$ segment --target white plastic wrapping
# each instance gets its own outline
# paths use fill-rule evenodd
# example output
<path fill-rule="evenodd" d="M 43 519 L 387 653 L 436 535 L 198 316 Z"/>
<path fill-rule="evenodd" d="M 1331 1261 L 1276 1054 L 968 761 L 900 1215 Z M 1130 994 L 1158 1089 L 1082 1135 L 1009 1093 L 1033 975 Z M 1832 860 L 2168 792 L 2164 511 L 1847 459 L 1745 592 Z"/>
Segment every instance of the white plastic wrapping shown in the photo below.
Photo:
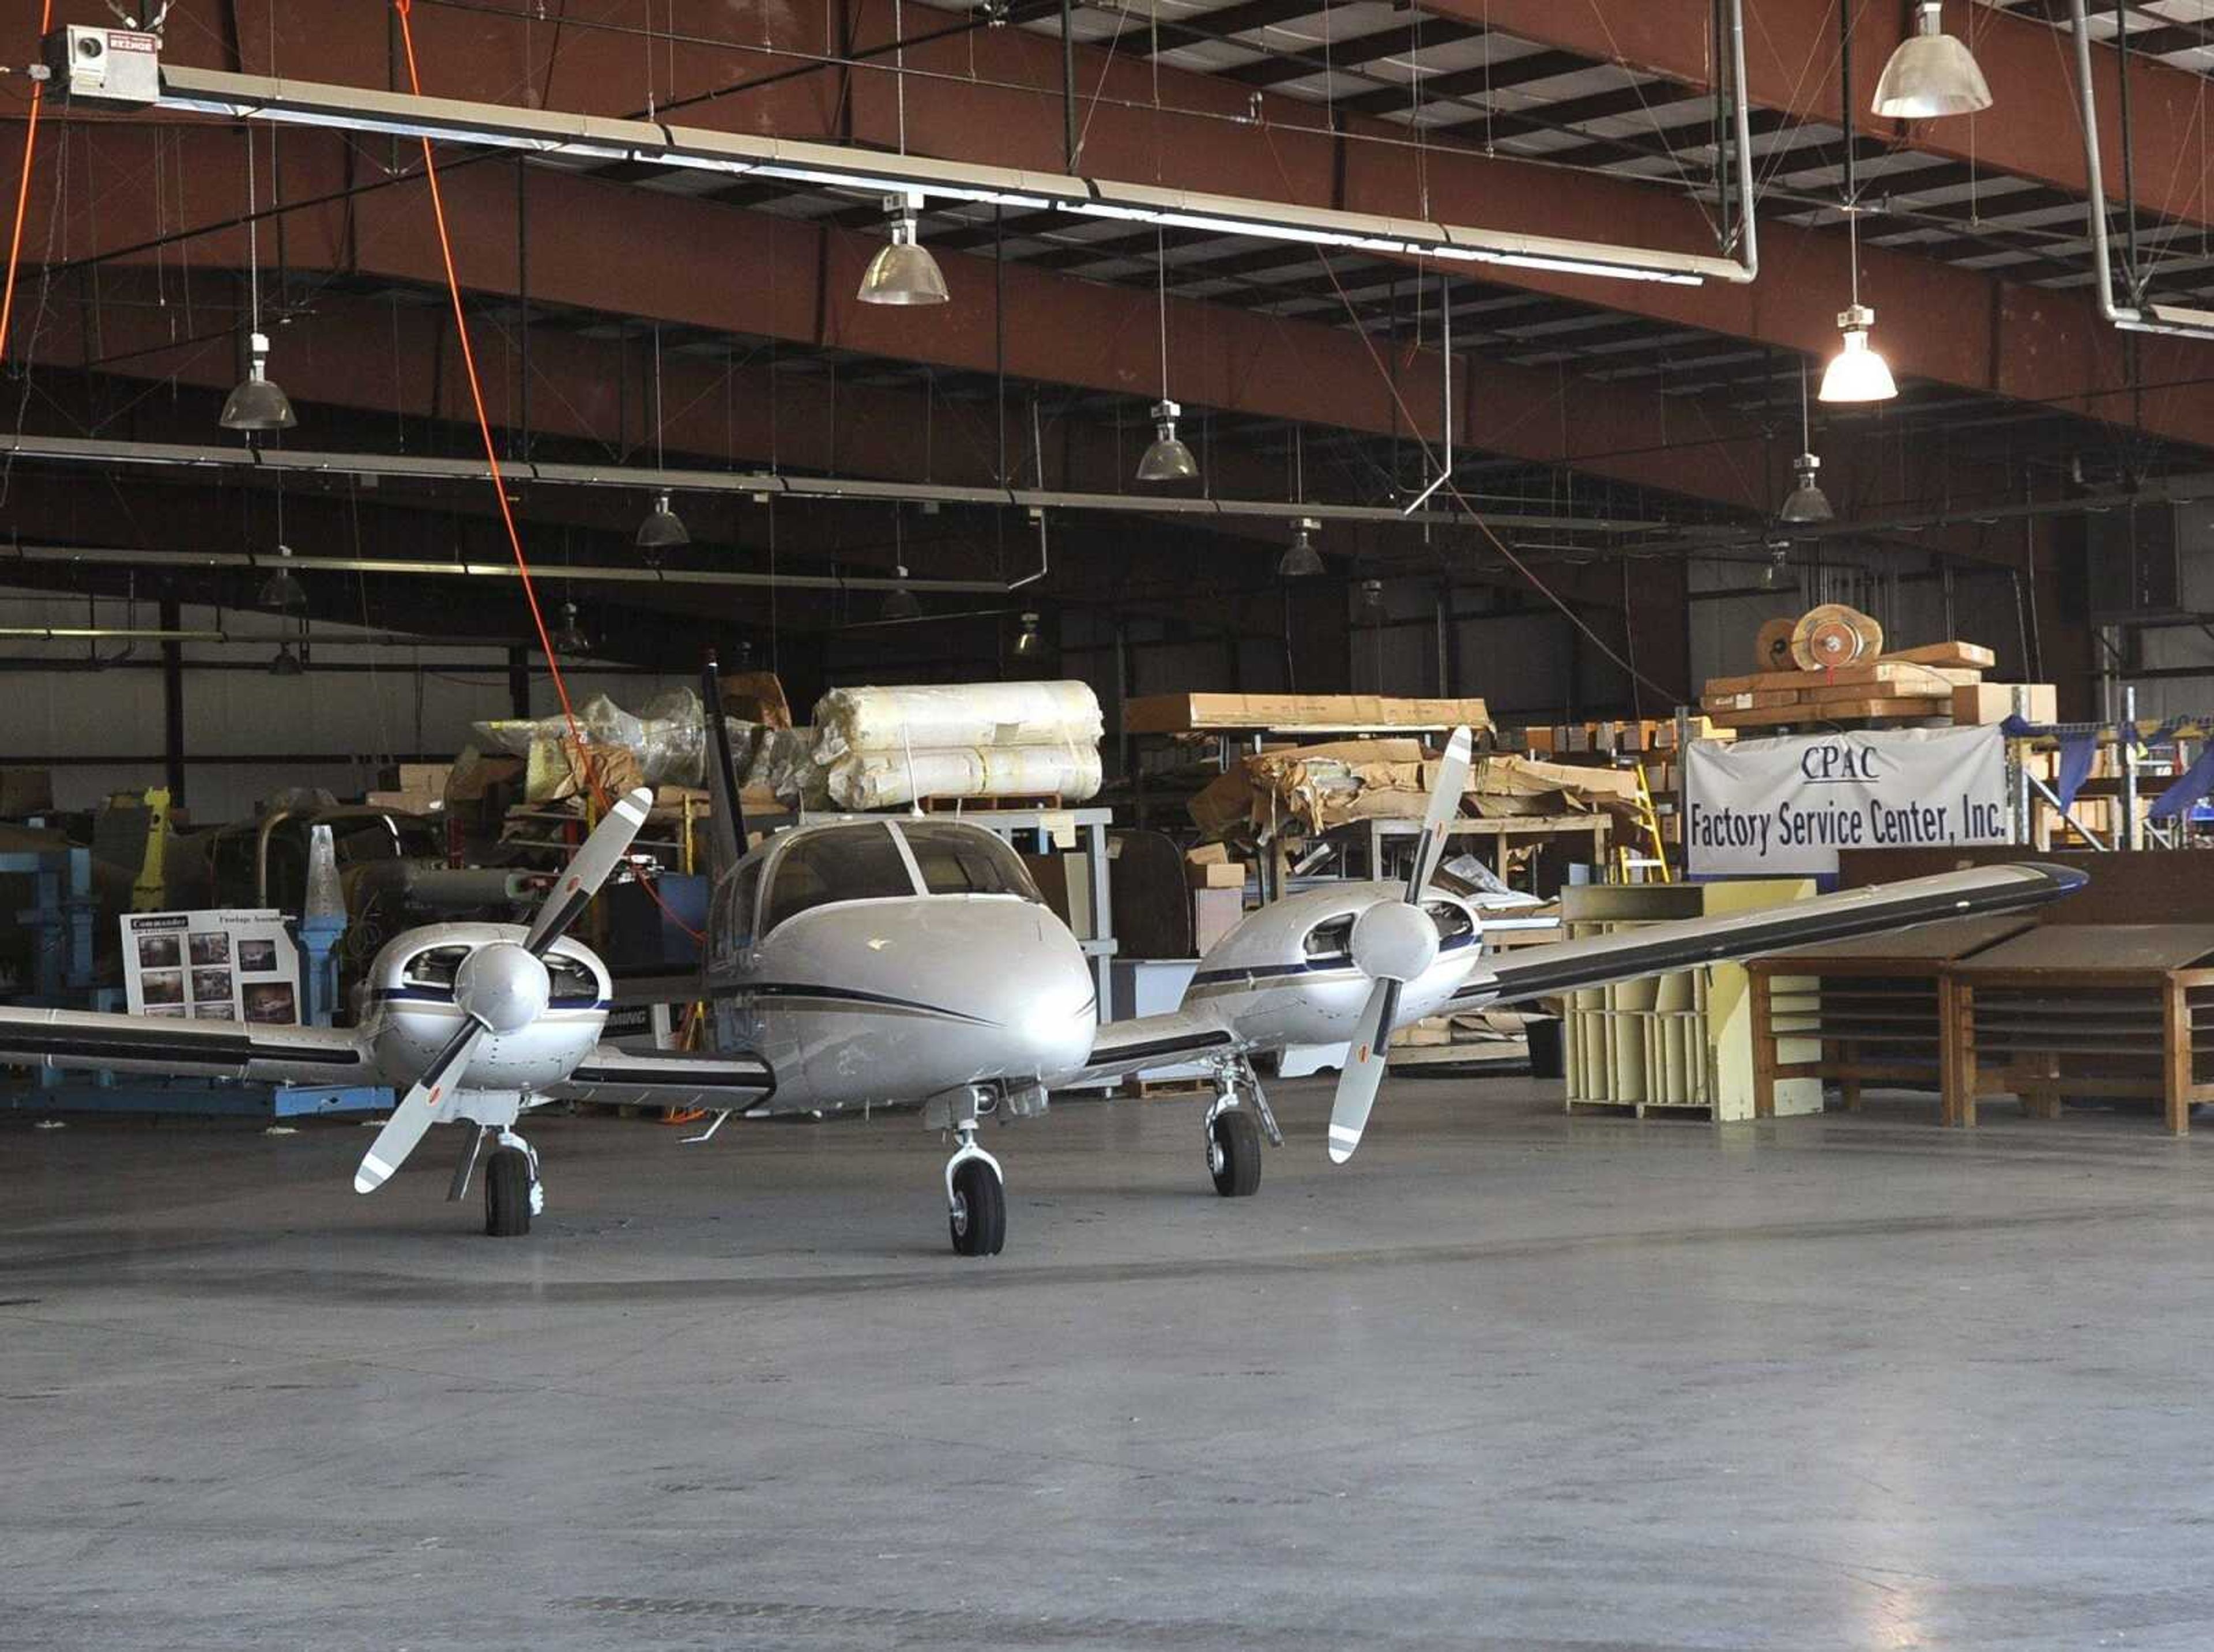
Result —
<path fill-rule="evenodd" d="M 1089 686 L 1079 680 L 836 690 L 821 698 L 814 711 L 816 761 L 829 802 L 841 808 L 861 810 L 896 807 L 924 797 L 988 798 L 1053 794 L 1072 802 L 1095 796 L 1103 778 L 1098 745 L 1104 729 L 1098 703 Z"/>
<path fill-rule="evenodd" d="M 994 797 L 1056 794 L 1066 802 L 1090 797 L 1098 790 L 1102 779 L 1101 760 L 1096 747 L 1069 748 L 1039 746 L 919 749 L 911 753 L 848 752 L 823 770 L 830 802 L 841 809 L 872 810 L 903 805 L 920 797 L 971 797 L 988 803 Z"/>
<path fill-rule="evenodd" d="M 817 761 L 828 765 L 849 751 L 878 753 L 929 747 L 952 748 L 1054 747 L 1097 747 L 1104 729 L 1100 708 L 1091 686 L 1079 680 L 836 689 L 818 700 L 812 720 L 817 740 Z"/>

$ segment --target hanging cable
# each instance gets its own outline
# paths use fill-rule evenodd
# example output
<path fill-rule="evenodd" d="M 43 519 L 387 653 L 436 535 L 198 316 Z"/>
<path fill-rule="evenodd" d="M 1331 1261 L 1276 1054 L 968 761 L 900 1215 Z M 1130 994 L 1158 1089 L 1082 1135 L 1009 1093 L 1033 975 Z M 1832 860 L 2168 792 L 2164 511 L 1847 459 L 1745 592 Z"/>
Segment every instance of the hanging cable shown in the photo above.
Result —
<path fill-rule="evenodd" d="M 432 203 L 435 225 L 465 374 L 500 516 L 535 630 L 585 781 L 604 810 L 614 805 L 578 720 L 543 613 L 508 494 L 471 341 L 431 142 L 427 133 L 421 139 L 425 178 Z M 410 18 L 413 0 L 392 0 L 399 21 L 411 92 L 419 98 L 422 89 Z M 665 917 L 694 941 L 704 943 L 704 936 L 669 908 L 650 879 L 640 878 L 640 885 Z M 703 706 L 703 716 L 716 715 L 716 709 Z"/>
<path fill-rule="evenodd" d="M 34 82 L 29 102 L 22 160 L 14 212 L 4 290 L 0 290 L 0 361 L 4 359 L 10 331 L 22 239 L 28 215 L 28 204 L 34 168 L 35 145 L 46 82 L 40 80 Z M 39 32 L 41 40 L 52 30 L 53 0 L 44 0 Z"/>

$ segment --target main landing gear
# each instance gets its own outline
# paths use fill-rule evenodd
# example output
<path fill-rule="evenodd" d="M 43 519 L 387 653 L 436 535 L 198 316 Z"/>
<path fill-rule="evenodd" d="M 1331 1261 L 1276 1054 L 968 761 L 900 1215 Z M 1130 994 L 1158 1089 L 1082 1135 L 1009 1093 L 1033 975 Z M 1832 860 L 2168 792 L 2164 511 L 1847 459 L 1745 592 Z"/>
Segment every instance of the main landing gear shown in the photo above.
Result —
<path fill-rule="evenodd" d="M 450 1200 L 459 1201 L 465 1194 L 474 1166 L 486 1137 L 494 1137 L 498 1143 L 486 1162 L 484 1180 L 486 1235 L 495 1237 L 521 1236 L 529 1234 L 532 1217 L 544 1212 L 545 1197 L 536 1151 L 508 1125 L 479 1125 L 469 1132 L 449 1192 Z"/>
<path fill-rule="evenodd" d="M 1281 1147 L 1283 1138 L 1249 1064 L 1241 1061 L 1220 1064 L 1216 1069 L 1217 1094 L 1204 1119 L 1208 1167 L 1217 1193 L 1226 1198 L 1249 1197 L 1257 1192 L 1261 1180 L 1263 1129 L 1274 1144 Z M 1251 1106 L 1243 1105 L 1243 1095 L 1251 1095 Z"/>
<path fill-rule="evenodd" d="M 957 1144 L 945 1167 L 950 1231 L 954 1252 L 963 1256 L 997 1256 L 1005 1246 L 1006 1217 L 1003 1174 L 996 1160 L 976 1142 L 981 1111 L 988 1111 L 993 1100 L 974 1090 L 953 1098 L 950 1125 Z"/>

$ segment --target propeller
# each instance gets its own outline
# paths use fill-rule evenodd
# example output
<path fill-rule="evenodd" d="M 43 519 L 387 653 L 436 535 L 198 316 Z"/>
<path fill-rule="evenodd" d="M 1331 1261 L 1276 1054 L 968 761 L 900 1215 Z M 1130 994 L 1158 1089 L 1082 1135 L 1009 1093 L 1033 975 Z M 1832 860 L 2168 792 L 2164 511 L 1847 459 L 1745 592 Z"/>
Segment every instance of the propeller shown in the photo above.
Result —
<path fill-rule="evenodd" d="M 1355 965 L 1376 983 L 1360 1014 L 1334 1098 L 1328 1133 L 1328 1152 L 1333 1163 L 1344 1163 L 1359 1145 L 1386 1065 L 1386 1050 L 1405 982 L 1419 977 L 1434 960 L 1439 948 L 1436 927 L 1420 903 L 1443 857 L 1447 828 L 1458 813 L 1471 765 L 1472 737 L 1465 727 L 1455 730 L 1446 745 L 1430 797 L 1404 899 L 1379 901 L 1358 915 L 1352 930 L 1349 945 Z"/>
<path fill-rule="evenodd" d="M 455 1001 L 466 1017 L 461 1029 L 415 1082 L 364 1155 L 355 1177 L 356 1192 L 366 1194 L 382 1186 L 401 1165 L 433 1122 L 439 1102 L 461 1081 L 480 1041 L 487 1036 L 517 1033 L 531 1025 L 546 1009 L 552 990 L 543 956 L 567 930 L 627 852 L 651 807 L 652 792 L 641 787 L 619 800 L 573 856 L 545 899 L 523 942 L 496 941 L 474 948 L 456 972 Z"/>

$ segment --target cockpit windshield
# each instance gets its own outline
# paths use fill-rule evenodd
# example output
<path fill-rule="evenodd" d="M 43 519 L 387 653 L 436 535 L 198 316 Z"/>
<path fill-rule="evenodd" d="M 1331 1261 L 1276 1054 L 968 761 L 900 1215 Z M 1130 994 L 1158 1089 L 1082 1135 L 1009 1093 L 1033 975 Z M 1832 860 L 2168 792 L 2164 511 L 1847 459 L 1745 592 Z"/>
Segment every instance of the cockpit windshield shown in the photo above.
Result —
<path fill-rule="evenodd" d="M 1012 894 L 1036 902 L 1042 899 L 1019 856 L 1001 839 L 983 829 L 944 822 L 906 820 L 898 826 L 922 874 L 927 891 L 933 894 Z"/>
<path fill-rule="evenodd" d="M 763 929 L 764 934 L 800 913 L 835 902 L 914 895 L 915 886 L 887 821 L 872 821 L 806 831 L 798 835 L 784 848 L 774 868 Z"/>

